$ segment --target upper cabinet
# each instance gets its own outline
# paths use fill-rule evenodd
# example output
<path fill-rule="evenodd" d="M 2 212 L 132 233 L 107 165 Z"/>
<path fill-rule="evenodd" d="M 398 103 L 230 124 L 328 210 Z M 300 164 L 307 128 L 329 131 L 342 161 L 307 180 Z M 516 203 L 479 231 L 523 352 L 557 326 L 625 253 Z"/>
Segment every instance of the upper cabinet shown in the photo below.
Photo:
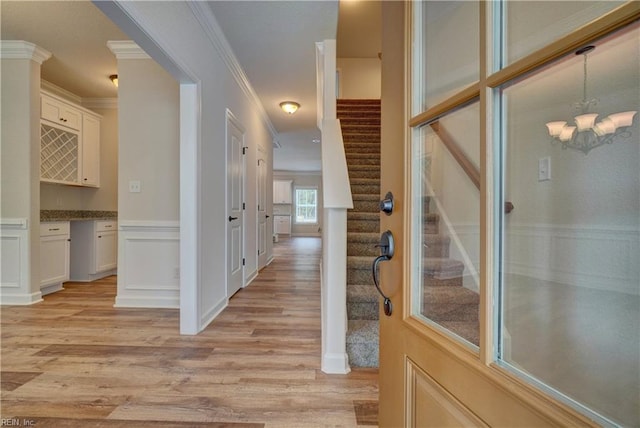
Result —
<path fill-rule="evenodd" d="M 51 94 L 41 92 L 41 166 L 40 170 L 41 181 L 55 183 L 80 186 L 99 187 L 100 183 L 100 127 L 101 117 L 80 106 L 58 98 Z"/>
<path fill-rule="evenodd" d="M 79 109 L 75 108 L 68 104 L 43 94 L 41 97 L 41 119 L 47 120 L 53 124 L 57 124 L 69 128 L 76 130 L 80 130 L 81 128 L 82 113 Z"/>
<path fill-rule="evenodd" d="M 273 187 L 273 204 L 292 204 L 292 180 L 274 180 Z"/>

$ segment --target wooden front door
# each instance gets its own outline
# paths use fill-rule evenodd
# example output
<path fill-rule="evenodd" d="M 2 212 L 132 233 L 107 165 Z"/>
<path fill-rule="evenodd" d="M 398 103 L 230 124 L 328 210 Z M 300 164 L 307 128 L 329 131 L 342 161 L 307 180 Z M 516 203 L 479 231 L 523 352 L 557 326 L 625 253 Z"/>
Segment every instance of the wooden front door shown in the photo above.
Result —
<path fill-rule="evenodd" d="M 638 29 L 639 3 L 587 5 L 583 2 L 443 2 L 383 2 L 381 197 L 390 190 L 396 198 L 392 215 L 381 215 L 381 230 L 390 230 L 395 238 L 395 257 L 380 264 L 380 287 L 392 299 L 393 314 L 380 316 L 379 426 L 384 427 L 508 426 L 583 426 L 637 423 L 637 405 L 609 404 L 601 393 L 584 394 L 596 377 L 579 373 L 559 372 L 555 368 L 591 362 L 584 353 L 554 342 L 556 335 L 526 335 L 537 330 L 526 324 L 544 323 L 550 331 L 562 324 L 547 322 L 553 312 L 555 288 L 539 284 L 556 282 L 535 275 L 544 268 L 537 266 L 526 271 L 503 252 L 518 250 L 508 233 L 517 227 L 505 208 L 517 195 L 508 192 L 529 176 L 511 163 L 519 147 L 540 147 L 551 154 L 535 156 L 535 186 L 548 186 L 546 163 L 579 162 L 577 170 L 586 162 L 584 157 L 564 159 L 561 145 L 552 145 L 544 123 L 572 101 L 558 99 L 561 88 L 552 85 L 573 79 L 563 67 L 575 60 L 575 51 L 589 43 L 610 53 L 626 44 L 629 48 L 617 64 L 631 61 L 623 80 L 627 91 L 638 93 Z M 606 321 L 628 336 L 621 342 L 630 343 L 628 370 L 609 377 L 609 385 L 624 384 L 637 399 L 638 383 L 637 326 L 630 330 L 611 315 Z M 621 150 L 629 150 L 637 168 L 638 116 L 621 127 L 633 144 Z M 511 283 L 528 278 L 532 289 L 546 291 L 545 298 L 530 299 Z M 611 97 L 612 111 L 638 110 L 619 97 Z M 538 357 L 555 345 L 562 351 L 547 362 Z M 564 253 L 582 254 L 583 248 L 564 247 Z M 583 290 L 579 284 L 565 284 L 563 290 Z M 622 179 L 633 188 L 634 174 Z M 524 108 L 518 103 L 540 103 L 534 108 Z M 564 339 L 580 332 L 562 331 Z M 538 210 L 551 209 L 540 203 Z"/>

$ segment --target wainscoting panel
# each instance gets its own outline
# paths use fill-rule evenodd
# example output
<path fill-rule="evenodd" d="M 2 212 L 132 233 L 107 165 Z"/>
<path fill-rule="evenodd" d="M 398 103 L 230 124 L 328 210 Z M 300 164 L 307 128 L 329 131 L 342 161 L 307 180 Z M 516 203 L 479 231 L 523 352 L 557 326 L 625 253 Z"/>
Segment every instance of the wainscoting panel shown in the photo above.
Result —
<path fill-rule="evenodd" d="M 636 295 L 640 294 L 640 230 L 632 228 L 576 227 L 570 226 L 538 225 L 509 225 L 505 256 L 507 272 L 531 277 L 542 280 L 583 287 L 628 293 Z"/>
<path fill-rule="evenodd" d="M 28 305 L 43 300 L 40 292 L 31 293 L 29 253 L 29 237 L 28 222 L 26 218 L 2 218 L 0 222 L 0 304 L 5 305 Z"/>
<path fill-rule="evenodd" d="M 167 221 L 163 222 L 153 221 L 121 221 L 119 225 L 118 272 L 118 290 L 115 307 L 136 307 L 179 308 L 180 279 L 179 222 Z"/>

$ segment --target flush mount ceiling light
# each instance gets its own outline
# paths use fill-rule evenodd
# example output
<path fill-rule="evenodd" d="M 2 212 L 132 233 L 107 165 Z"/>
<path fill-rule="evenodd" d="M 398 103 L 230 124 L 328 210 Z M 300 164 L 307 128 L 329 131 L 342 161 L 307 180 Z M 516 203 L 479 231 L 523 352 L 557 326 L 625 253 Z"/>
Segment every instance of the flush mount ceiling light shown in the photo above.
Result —
<path fill-rule="evenodd" d="M 587 46 L 578 50 L 575 54 L 584 56 L 583 73 L 583 99 L 574 105 L 579 114 L 574 119 L 576 126 L 568 126 L 566 121 L 554 121 L 546 123 L 552 142 L 559 141 L 564 149 L 572 149 L 580 151 L 586 155 L 591 150 L 602 145 L 614 143 L 619 138 L 627 138 L 632 135 L 628 128 L 632 125 L 633 119 L 637 111 L 628 111 L 611 114 L 596 123 L 599 113 L 591 113 L 590 110 L 598 104 L 599 99 L 587 99 L 587 54 L 595 49 L 595 46 Z"/>
<path fill-rule="evenodd" d="M 112 82 L 114 85 L 114 86 L 118 87 L 118 75 L 116 74 L 112 74 L 114 75 L 110 75 L 109 78 Z"/>
<path fill-rule="evenodd" d="M 292 101 L 284 101 L 279 104 L 282 110 L 290 115 L 295 113 L 300 107 L 300 104 L 296 102 Z"/>

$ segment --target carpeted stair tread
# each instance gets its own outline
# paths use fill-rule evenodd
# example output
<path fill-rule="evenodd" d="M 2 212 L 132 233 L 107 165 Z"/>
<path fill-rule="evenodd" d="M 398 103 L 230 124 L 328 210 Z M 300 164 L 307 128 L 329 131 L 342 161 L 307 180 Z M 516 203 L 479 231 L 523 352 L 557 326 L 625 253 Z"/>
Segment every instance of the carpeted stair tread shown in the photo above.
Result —
<path fill-rule="evenodd" d="M 345 145 L 351 143 L 372 143 L 370 144 L 378 143 L 379 145 L 380 139 L 380 133 L 365 133 L 347 132 L 343 132 L 343 141 Z"/>
<path fill-rule="evenodd" d="M 346 342 L 347 352 L 349 356 L 349 362 L 352 366 L 361 367 L 378 367 L 379 363 L 379 322 L 376 320 L 349 320 Z"/>
<path fill-rule="evenodd" d="M 380 179 L 380 170 L 378 167 L 370 165 L 353 165 L 348 169 L 349 173 L 349 177 L 356 178 L 373 178 Z"/>
<path fill-rule="evenodd" d="M 449 236 L 437 233 L 425 233 L 423 239 L 424 245 L 426 245 L 426 248 L 422 250 L 425 252 L 425 256 L 429 258 L 448 258 L 449 254 L 450 242 L 451 240 Z"/>

